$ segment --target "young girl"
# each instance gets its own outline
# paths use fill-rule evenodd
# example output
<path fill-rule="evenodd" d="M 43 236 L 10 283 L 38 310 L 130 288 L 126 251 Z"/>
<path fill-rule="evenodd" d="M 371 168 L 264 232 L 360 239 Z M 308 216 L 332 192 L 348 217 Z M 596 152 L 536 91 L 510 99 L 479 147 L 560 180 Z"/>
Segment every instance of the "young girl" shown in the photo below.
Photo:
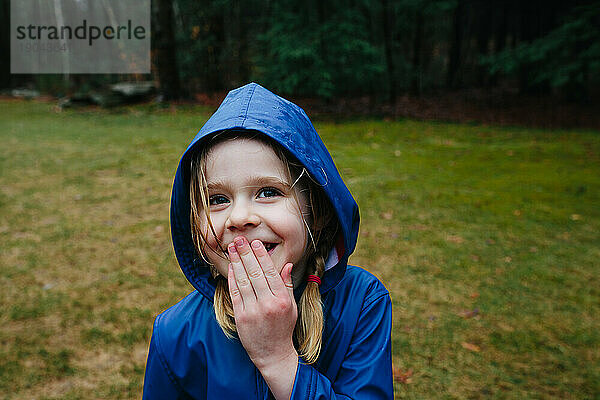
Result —
<path fill-rule="evenodd" d="M 358 207 L 342 180 L 328 152 L 303 110 L 256 84 L 250 84 L 230 92 L 217 111 L 203 127 L 182 156 L 174 181 L 171 205 L 171 224 L 174 249 L 182 271 L 196 290 L 156 318 L 148 356 L 143 399 L 387 399 L 393 397 L 390 336 L 391 332 L 391 305 L 389 293 L 375 277 L 361 268 L 347 265 L 347 261 L 356 244 L 359 222 Z"/>

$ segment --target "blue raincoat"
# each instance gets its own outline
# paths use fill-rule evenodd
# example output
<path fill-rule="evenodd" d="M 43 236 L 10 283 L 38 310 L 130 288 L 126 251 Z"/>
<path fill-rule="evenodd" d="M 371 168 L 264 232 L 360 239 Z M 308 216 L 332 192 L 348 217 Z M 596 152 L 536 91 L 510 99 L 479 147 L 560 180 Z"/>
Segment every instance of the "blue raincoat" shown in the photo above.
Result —
<path fill-rule="evenodd" d="M 343 237 L 330 255 L 320 288 L 325 318 L 322 351 L 317 361 L 310 365 L 299 359 L 291 399 L 391 399 L 393 395 L 390 336 L 392 315 L 389 293 L 377 278 L 361 268 L 347 265 L 348 258 L 355 248 L 359 224 L 358 206 L 343 182 L 328 152 L 309 119 L 301 108 L 256 84 L 252 83 L 230 92 L 214 115 L 207 121 L 182 156 L 174 181 L 171 204 L 171 225 L 173 245 L 181 269 L 195 290 L 155 319 L 146 367 L 143 399 L 265 399 L 273 398 L 267 385 L 238 340 L 227 338 L 216 321 L 213 308 L 215 283 L 206 264 L 196 252 L 192 241 L 190 228 L 189 175 L 190 156 L 212 133 L 232 129 L 245 129 L 258 131 L 277 141 L 303 163 L 311 175 L 323 188 L 334 206 L 342 229 Z M 294 291 L 297 301 L 304 285 Z"/>

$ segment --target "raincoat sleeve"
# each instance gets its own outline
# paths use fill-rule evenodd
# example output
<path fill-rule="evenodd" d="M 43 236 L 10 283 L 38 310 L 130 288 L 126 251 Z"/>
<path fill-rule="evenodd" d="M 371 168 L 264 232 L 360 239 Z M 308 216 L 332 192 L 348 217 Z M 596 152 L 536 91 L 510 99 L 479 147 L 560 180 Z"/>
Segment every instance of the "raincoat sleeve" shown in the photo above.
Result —
<path fill-rule="evenodd" d="M 184 393 L 176 382 L 166 362 L 164 355 L 161 351 L 160 340 L 160 334 L 158 323 L 160 316 L 155 320 L 147 361 L 144 381 L 143 394 L 143 400 L 166 399 L 185 399 L 189 398 Z"/>
<path fill-rule="evenodd" d="M 333 382 L 319 372 L 315 368 L 300 361 L 297 370 L 291 399 L 308 399 L 312 400 L 339 399 L 393 399 L 393 389 L 391 353 L 391 337 L 392 309 L 389 294 L 385 293 L 364 305 L 361 312 L 352 340 L 338 374 Z"/>

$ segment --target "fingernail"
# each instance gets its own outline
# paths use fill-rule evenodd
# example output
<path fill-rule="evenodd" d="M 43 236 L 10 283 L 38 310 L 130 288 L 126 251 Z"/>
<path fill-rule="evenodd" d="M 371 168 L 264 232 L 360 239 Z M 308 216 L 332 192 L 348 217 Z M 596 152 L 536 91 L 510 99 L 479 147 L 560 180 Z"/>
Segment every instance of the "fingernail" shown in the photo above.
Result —
<path fill-rule="evenodd" d="M 261 247 L 262 243 L 260 240 L 254 240 L 252 243 L 252 247 L 256 249 L 259 249 Z"/>
<path fill-rule="evenodd" d="M 244 242 L 244 238 L 243 237 L 239 237 L 234 240 L 235 245 L 239 247 L 243 246 Z"/>
<path fill-rule="evenodd" d="M 231 243 L 228 247 L 228 251 L 231 253 L 236 253 L 237 251 L 236 246 L 232 244 Z"/>

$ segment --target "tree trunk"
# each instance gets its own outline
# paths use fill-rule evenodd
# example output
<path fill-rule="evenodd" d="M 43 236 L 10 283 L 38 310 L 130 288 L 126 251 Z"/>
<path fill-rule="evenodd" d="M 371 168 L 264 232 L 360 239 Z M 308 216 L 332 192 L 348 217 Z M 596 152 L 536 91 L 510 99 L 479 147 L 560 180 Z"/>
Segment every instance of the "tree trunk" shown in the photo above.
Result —
<path fill-rule="evenodd" d="M 492 8 L 484 4 L 483 7 L 481 5 L 476 15 L 478 32 L 476 40 L 477 42 L 477 52 L 479 56 L 487 56 L 489 53 L 489 46 L 492 35 L 493 23 L 492 12 Z M 477 85 L 480 87 L 489 87 L 490 82 L 486 67 L 482 65 L 476 65 L 477 77 Z"/>
<path fill-rule="evenodd" d="M 5 23 L 0 26 L 0 53 L 5 55 L 0 61 L 0 88 L 8 88 L 11 82 L 10 65 L 10 57 L 6 56 L 6 55 L 10 54 L 10 23 Z M 10 21 L 10 0 L 0 0 L 0 20 L 5 21 Z"/>
<path fill-rule="evenodd" d="M 174 31 L 173 5 L 171 0 L 156 0 L 155 18 L 156 26 L 154 38 L 156 63 L 159 83 L 159 90 L 165 101 L 172 100 L 179 98 L 181 94 L 176 59 L 176 53 Z"/>
<path fill-rule="evenodd" d="M 386 61 L 389 89 L 389 100 L 390 104 L 395 105 L 397 95 L 396 92 L 396 78 L 392 47 L 393 42 L 391 28 L 391 23 L 390 19 L 392 18 L 391 12 L 389 4 L 389 0 L 382 0 L 382 17 L 384 41 L 384 49 Z"/>
<path fill-rule="evenodd" d="M 462 2 L 459 1 L 454 11 L 453 18 L 453 32 L 450 45 L 448 58 L 449 60 L 447 72 L 446 83 L 447 88 L 455 88 L 457 85 L 457 74 L 461 58 L 461 50 L 463 31 L 463 19 L 462 21 L 463 7 Z"/>
<path fill-rule="evenodd" d="M 422 79 L 422 45 L 424 29 L 424 18 L 422 9 L 418 9 L 416 13 L 415 34 L 413 44 L 413 59 L 412 57 L 413 75 L 411 81 L 411 93 L 416 96 L 420 96 L 422 87 L 421 83 Z"/>

